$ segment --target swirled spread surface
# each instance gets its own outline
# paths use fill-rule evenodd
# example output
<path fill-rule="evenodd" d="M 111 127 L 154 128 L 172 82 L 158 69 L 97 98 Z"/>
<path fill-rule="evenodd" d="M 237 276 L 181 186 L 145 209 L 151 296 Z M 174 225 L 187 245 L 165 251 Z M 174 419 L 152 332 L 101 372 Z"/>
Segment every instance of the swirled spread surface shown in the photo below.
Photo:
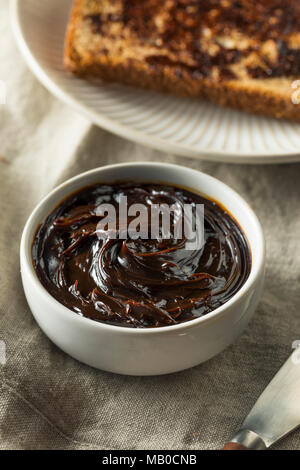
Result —
<path fill-rule="evenodd" d="M 78 314 L 97 321 L 122 326 L 140 328 L 168 326 L 194 319 L 212 311 L 226 302 L 238 291 L 248 278 L 251 268 L 251 254 L 245 235 L 232 216 L 216 202 L 182 188 L 161 184 L 144 184 L 127 182 L 116 184 L 98 184 L 84 188 L 64 199 L 37 229 L 32 246 L 32 260 L 39 280 L 51 295 L 61 303 Z M 155 239 L 125 239 L 102 237 L 97 228 L 101 216 L 96 208 L 103 203 L 114 205 L 118 218 L 120 196 L 126 196 L 128 205 L 140 203 L 145 205 L 150 215 L 152 204 L 166 204 L 181 207 L 185 204 L 204 204 L 204 245 L 192 250 L 186 248 L 186 238 L 163 239 L 161 232 Z"/>

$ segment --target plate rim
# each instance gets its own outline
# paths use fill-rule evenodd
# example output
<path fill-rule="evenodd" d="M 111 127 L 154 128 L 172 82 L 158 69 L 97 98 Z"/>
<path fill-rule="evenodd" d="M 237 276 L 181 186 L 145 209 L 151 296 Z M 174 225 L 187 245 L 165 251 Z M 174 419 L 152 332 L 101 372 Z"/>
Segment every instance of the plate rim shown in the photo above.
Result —
<path fill-rule="evenodd" d="M 91 109 L 66 90 L 56 83 L 55 79 L 49 76 L 40 63 L 27 43 L 23 33 L 22 18 L 22 5 L 24 5 L 26 0 L 10 0 L 10 16 L 12 29 L 17 45 L 29 68 L 36 77 L 50 93 L 86 118 L 92 123 L 114 134 L 126 139 L 166 153 L 172 153 L 176 155 L 207 161 L 223 163 L 250 164 L 265 164 L 294 163 L 300 161 L 300 151 L 282 151 L 266 153 L 258 152 L 245 153 L 237 152 L 218 151 L 206 149 L 200 150 L 191 146 L 170 142 L 165 139 L 134 129 Z"/>

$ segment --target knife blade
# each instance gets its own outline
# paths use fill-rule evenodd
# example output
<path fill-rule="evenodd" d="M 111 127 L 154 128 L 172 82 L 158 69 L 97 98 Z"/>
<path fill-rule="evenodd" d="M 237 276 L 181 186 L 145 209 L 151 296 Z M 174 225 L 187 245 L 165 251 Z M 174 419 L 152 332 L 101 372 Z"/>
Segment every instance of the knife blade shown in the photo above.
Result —
<path fill-rule="evenodd" d="M 279 371 L 261 395 L 238 431 L 228 444 L 224 448 L 224 450 L 238 450 L 245 449 L 261 450 L 266 449 L 300 426 L 300 347 L 297 347 L 293 353 Z"/>

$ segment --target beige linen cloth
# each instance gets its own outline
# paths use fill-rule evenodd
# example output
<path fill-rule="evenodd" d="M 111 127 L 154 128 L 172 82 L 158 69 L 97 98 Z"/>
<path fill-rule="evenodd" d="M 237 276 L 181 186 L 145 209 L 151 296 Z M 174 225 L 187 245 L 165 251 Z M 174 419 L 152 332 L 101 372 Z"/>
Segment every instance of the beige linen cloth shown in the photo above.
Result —
<path fill-rule="evenodd" d="M 0 365 L 0 449 L 218 449 L 230 438 L 272 377 L 291 352 L 292 341 L 300 339 L 300 254 L 299 246 L 300 228 L 300 165 L 265 166 L 233 165 L 203 162 L 158 152 L 122 139 L 94 126 L 50 95 L 29 71 L 16 47 L 9 26 L 8 1 L 0 0 L 0 79 L 7 84 L 7 104 L 0 106 L 0 277 L 0 340 L 6 343 L 6 365 Z M 267 240 L 267 266 L 264 293 L 256 314 L 244 334 L 223 353 L 206 363 L 187 371 L 160 377 L 132 377 L 116 375 L 96 370 L 81 364 L 60 351 L 41 331 L 31 315 L 24 296 L 19 271 L 19 243 L 25 220 L 39 200 L 60 182 L 83 171 L 106 164 L 139 160 L 174 162 L 207 172 L 223 181 L 239 192 L 252 206 L 261 220 Z M 277 449 L 300 449 L 300 432 L 298 430 L 276 446 Z"/>

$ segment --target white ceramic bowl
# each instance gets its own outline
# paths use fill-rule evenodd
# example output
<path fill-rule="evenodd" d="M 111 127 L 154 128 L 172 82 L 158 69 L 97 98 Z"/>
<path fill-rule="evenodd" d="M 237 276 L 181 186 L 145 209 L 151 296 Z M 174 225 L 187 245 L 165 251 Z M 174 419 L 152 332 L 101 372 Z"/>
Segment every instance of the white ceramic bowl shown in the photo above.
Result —
<path fill-rule="evenodd" d="M 205 174 L 185 167 L 163 163 L 151 163 L 145 162 L 113 165 L 91 170 L 67 181 L 55 189 L 40 202 L 29 217 L 23 232 L 20 251 L 22 280 L 27 300 L 34 317 L 43 331 L 57 346 L 76 359 L 91 366 L 104 370 L 122 374 L 137 375 L 154 375 L 170 373 L 192 367 L 213 357 L 233 342 L 246 326 L 253 314 L 259 301 L 263 284 L 265 255 L 264 238 L 259 221 L 247 203 L 234 191 L 218 180 Z M 185 186 L 219 201 L 226 207 L 239 223 L 248 239 L 252 254 L 252 265 L 249 277 L 240 290 L 225 304 L 205 316 L 178 325 L 146 329 L 135 329 L 100 323 L 77 315 L 52 297 L 42 285 L 36 275 L 31 261 L 31 245 L 36 228 L 63 198 L 82 187 L 97 182 L 113 182 L 120 179 L 144 182 L 163 182 Z"/>

